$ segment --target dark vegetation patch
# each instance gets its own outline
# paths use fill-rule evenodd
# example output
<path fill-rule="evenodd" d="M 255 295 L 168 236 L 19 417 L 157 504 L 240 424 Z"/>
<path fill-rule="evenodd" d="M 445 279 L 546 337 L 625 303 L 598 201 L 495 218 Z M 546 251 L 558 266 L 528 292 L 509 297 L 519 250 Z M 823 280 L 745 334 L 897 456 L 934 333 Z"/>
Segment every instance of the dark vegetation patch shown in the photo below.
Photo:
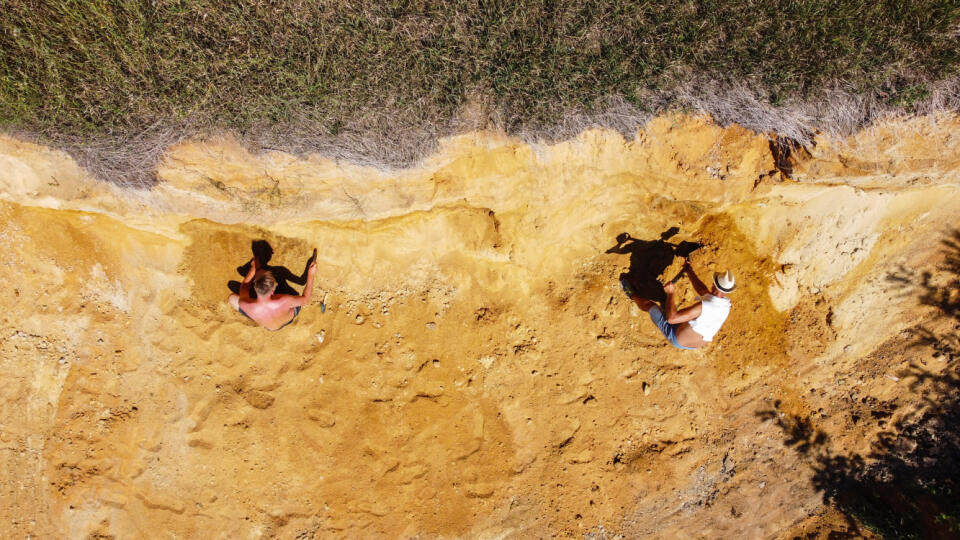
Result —
<path fill-rule="evenodd" d="M 728 119 L 747 115 L 736 111 L 745 101 L 725 98 L 716 89 L 749 87 L 750 99 L 769 106 L 828 99 L 837 88 L 897 110 L 912 111 L 936 94 L 935 82 L 956 77 L 959 58 L 960 7 L 955 1 L 798 1 L 712 0 L 677 2 L 610 1 L 360 0 L 349 2 L 186 0 L 59 0 L 0 0 L 0 128 L 78 147 L 132 137 L 169 138 L 170 132 L 234 130 L 258 144 L 317 150 L 327 144 L 352 145 L 360 153 L 398 163 L 415 159 L 438 134 L 493 124 L 518 134 L 555 135 L 555 127 L 584 128 L 569 118 L 630 130 L 649 113 L 686 102 Z"/>

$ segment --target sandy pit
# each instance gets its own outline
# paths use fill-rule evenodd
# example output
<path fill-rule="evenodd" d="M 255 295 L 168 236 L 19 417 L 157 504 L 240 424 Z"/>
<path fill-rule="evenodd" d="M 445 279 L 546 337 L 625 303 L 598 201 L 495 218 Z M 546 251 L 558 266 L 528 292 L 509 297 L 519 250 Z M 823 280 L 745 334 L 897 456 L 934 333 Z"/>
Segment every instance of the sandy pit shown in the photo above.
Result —
<path fill-rule="evenodd" d="M 6 538 L 770 538 L 851 526 L 826 510 L 807 463 L 787 444 L 776 417 L 814 417 L 836 452 L 861 453 L 881 423 L 851 422 L 846 415 L 866 395 L 915 411 L 921 400 L 896 374 L 920 358 L 934 371 L 944 368 L 926 350 L 904 347 L 904 331 L 935 316 L 893 273 L 936 267 L 944 239 L 960 218 L 960 118 L 887 122 L 844 140 L 822 139 L 785 157 L 762 135 L 685 115 L 655 118 L 630 141 L 613 132 L 591 131 L 556 145 L 530 145 L 497 133 L 474 133 L 443 140 L 437 152 L 415 168 L 390 172 L 314 156 L 251 152 L 229 137 L 195 138 L 168 149 L 152 190 L 126 190 L 89 177 L 63 152 L 0 137 L 0 389 L 0 530 Z M 691 260 L 702 277 L 729 267 L 739 279 L 730 318 L 710 347 L 697 351 L 674 350 L 620 290 L 618 276 L 629 271 L 669 276 L 679 267 L 678 248 L 696 243 Z M 265 332 L 224 303 L 255 240 L 267 240 L 276 252 L 271 262 L 300 274 L 313 247 L 320 252 L 314 302 L 283 332 Z M 694 297 L 688 281 L 679 282 L 682 299 Z"/>

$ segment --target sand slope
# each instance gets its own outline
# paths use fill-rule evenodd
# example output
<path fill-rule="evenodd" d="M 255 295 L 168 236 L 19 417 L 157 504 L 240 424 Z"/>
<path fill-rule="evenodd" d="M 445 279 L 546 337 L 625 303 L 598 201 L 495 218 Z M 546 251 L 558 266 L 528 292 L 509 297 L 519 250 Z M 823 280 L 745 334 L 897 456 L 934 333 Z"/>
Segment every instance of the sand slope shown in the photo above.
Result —
<path fill-rule="evenodd" d="M 815 147 L 776 160 L 768 139 L 735 126 L 723 130 L 702 118 L 672 116 L 655 119 L 630 142 L 613 132 L 591 131 L 561 144 L 533 146 L 490 132 L 444 139 L 438 152 L 414 170 L 382 171 L 310 155 L 252 154 L 231 138 L 195 139 L 169 149 L 153 191 L 126 191 L 88 177 L 65 154 L 15 140 L 0 138 L 0 281 L 5 282 L 0 329 L 0 460 L 0 520 L 5 536 L 230 538 L 423 537 L 778 537 L 822 510 L 821 497 L 808 481 L 809 472 L 764 410 L 820 415 L 838 447 L 855 452 L 875 427 L 828 417 L 852 393 L 898 399 L 909 409 L 912 394 L 887 376 L 912 358 L 870 354 L 930 313 L 886 277 L 897 269 L 934 264 L 940 240 L 960 214 L 960 119 L 947 118 L 882 125 L 844 141 L 820 140 Z M 619 290 L 619 273 L 644 264 L 644 254 L 608 252 L 621 232 L 651 242 L 673 226 L 680 230 L 669 242 L 701 242 L 691 258 L 702 276 L 729 266 L 740 280 L 731 317 L 710 348 L 690 353 L 673 349 Z M 271 242 L 275 263 L 299 273 L 313 246 L 320 251 L 315 300 L 291 326 L 276 334 L 258 328 L 225 305 L 227 287 L 259 238 Z"/>

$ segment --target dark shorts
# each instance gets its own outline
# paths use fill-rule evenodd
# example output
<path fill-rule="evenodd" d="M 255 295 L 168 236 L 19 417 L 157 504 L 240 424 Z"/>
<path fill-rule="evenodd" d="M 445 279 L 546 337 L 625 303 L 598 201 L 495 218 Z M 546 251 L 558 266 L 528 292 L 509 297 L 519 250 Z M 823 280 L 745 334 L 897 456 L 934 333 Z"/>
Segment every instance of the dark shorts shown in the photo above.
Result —
<path fill-rule="evenodd" d="M 279 330 L 288 325 L 292 323 L 299 313 L 301 309 L 301 305 L 294 308 L 294 314 L 292 318 L 286 323 L 276 330 Z M 249 319 L 254 320 L 248 315 L 238 305 L 238 311 Z"/>

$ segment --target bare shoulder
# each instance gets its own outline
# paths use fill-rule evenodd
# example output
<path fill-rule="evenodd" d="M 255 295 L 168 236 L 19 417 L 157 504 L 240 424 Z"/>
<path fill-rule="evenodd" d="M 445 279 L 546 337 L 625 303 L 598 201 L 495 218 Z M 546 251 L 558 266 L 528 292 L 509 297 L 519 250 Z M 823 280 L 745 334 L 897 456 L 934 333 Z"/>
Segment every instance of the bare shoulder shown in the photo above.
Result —
<path fill-rule="evenodd" d="M 300 305 L 300 296 L 285 294 L 276 294 L 271 300 L 272 304 L 278 308 L 284 308 L 291 309 Z"/>

